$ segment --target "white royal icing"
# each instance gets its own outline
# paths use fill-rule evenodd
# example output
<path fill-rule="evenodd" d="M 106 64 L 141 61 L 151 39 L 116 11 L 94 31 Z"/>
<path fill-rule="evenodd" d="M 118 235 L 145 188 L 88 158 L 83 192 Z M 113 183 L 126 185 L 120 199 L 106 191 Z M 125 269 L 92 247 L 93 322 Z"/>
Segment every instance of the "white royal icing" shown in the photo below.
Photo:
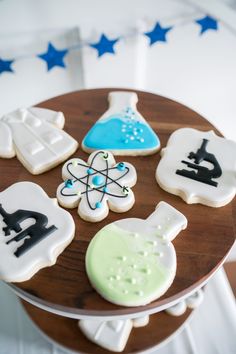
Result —
<path fill-rule="evenodd" d="M 123 306 L 138 306 L 145 305 L 158 298 L 165 293 L 172 283 L 175 277 L 177 264 L 175 248 L 171 242 L 179 232 L 187 227 L 187 220 L 184 215 L 168 204 L 164 202 L 160 202 L 154 212 L 145 220 L 135 218 L 119 220 L 104 227 L 97 233 L 90 243 L 86 255 L 86 271 L 92 285 L 102 297 L 111 302 Z"/>
<path fill-rule="evenodd" d="M 10 282 L 19 282 L 28 280 L 40 269 L 54 264 L 58 256 L 74 238 L 75 227 L 73 219 L 69 213 L 59 207 L 55 199 L 50 199 L 46 194 L 43 189 L 36 184 L 29 182 L 20 182 L 14 184 L 0 193 L 0 279 Z"/>
<path fill-rule="evenodd" d="M 7 158 L 11 158 L 15 156 L 14 144 L 13 143 L 11 131 L 7 124 L 0 120 L 0 157 Z"/>
<path fill-rule="evenodd" d="M 63 113 L 41 108 L 33 107 L 28 109 L 19 109 L 0 118 L 0 157 L 6 158 L 10 158 L 16 155 L 25 167 L 33 174 L 38 174 L 46 171 L 63 161 L 71 155 L 77 149 L 78 145 L 77 141 L 61 129 L 63 129 L 65 119 Z"/>
<path fill-rule="evenodd" d="M 118 320 L 104 321 L 99 319 L 97 320 L 79 320 L 78 325 L 83 334 L 90 340 L 96 344 L 108 350 L 116 352 L 120 352 L 124 350 L 130 335 L 131 331 L 133 327 L 137 328 L 146 326 L 149 322 L 149 316 L 146 316 L 135 319 Z"/>
<path fill-rule="evenodd" d="M 162 157 L 157 167 L 156 174 L 157 181 L 163 189 L 173 194 L 178 195 L 188 203 L 199 203 L 214 207 L 220 207 L 225 205 L 231 201 L 234 197 L 236 192 L 236 143 L 218 136 L 212 131 L 206 132 L 200 131 L 190 128 L 181 128 L 173 133 L 170 137 L 166 147 L 161 152 Z"/>
<path fill-rule="evenodd" d="M 135 185 L 137 178 L 135 167 L 127 162 L 116 162 L 113 156 L 110 152 L 100 151 L 96 151 L 90 155 L 87 163 L 80 159 L 74 158 L 65 163 L 62 170 L 62 177 L 65 182 L 59 185 L 57 192 L 57 198 L 60 204 L 67 208 L 74 208 L 78 206 L 78 212 L 82 219 L 94 222 L 100 221 L 108 215 L 109 209 L 116 212 L 124 212 L 130 209 L 134 203 L 134 195 L 130 187 Z"/>
<path fill-rule="evenodd" d="M 149 315 L 145 315 L 145 316 L 138 317 L 134 319 L 133 320 L 133 327 L 136 328 L 144 327 L 144 326 L 148 325 L 149 321 Z"/>
<path fill-rule="evenodd" d="M 204 293 L 202 289 L 199 289 L 194 293 L 186 298 L 186 299 L 181 301 L 175 305 L 165 310 L 169 315 L 176 316 L 180 316 L 184 314 L 186 312 L 187 308 L 194 309 L 196 309 L 202 302 L 204 298 Z"/>
<path fill-rule="evenodd" d="M 111 321 L 97 320 L 80 320 L 78 324 L 80 329 L 83 333 L 89 340 L 102 347 L 111 351 L 120 352 L 124 350 L 133 326 L 132 320 L 128 319 L 129 320 L 115 320 Z"/>

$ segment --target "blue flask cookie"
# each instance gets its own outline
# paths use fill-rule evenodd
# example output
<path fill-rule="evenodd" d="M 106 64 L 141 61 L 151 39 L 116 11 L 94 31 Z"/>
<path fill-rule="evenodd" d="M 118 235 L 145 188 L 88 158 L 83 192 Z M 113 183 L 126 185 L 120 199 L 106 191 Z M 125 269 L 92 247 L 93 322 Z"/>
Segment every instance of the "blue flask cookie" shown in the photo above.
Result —
<path fill-rule="evenodd" d="M 133 92 L 125 92 L 120 91 L 116 92 L 110 92 L 108 96 L 109 108 L 102 116 L 92 127 L 83 139 L 82 146 L 83 150 L 89 153 L 101 149 L 110 151 L 115 155 L 131 155 L 135 156 L 142 155 L 149 155 L 154 153 L 160 149 L 160 142 L 158 137 L 151 127 L 136 109 L 136 104 L 138 100 L 137 94 Z"/>

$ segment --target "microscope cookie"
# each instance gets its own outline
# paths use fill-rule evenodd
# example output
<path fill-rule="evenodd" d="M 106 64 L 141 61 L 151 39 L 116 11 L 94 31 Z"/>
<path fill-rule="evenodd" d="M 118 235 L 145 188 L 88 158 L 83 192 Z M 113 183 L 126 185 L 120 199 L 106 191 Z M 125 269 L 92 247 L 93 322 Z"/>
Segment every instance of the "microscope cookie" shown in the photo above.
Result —
<path fill-rule="evenodd" d="M 169 139 L 166 147 L 161 150 L 161 159 L 156 170 L 156 179 L 161 188 L 173 194 L 180 196 L 187 204 L 198 203 L 213 207 L 220 207 L 227 204 L 234 198 L 236 191 L 236 143 L 218 136 L 212 131 L 205 132 L 190 128 L 182 128 L 174 132 Z"/>
<path fill-rule="evenodd" d="M 50 199 L 41 187 L 34 183 L 28 182 L 19 182 L 11 186 L 4 191 L 0 193 L 0 279 L 9 282 L 21 282 L 29 279 L 42 268 L 55 264 L 58 257 L 72 240 L 74 236 L 75 228 L 74 221 L 70 214 L 58 206 L 56 199 Z"/>

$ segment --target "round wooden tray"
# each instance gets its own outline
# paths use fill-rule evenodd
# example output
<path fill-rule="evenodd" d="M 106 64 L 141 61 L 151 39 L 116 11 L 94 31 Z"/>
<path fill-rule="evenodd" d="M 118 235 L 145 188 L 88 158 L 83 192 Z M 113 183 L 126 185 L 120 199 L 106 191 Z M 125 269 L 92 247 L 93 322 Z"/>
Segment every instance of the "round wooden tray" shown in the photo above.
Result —
<path fill-rule="evenodd" d="M 22 301 L 24 308 L 31 319 L 49 340 L 53 340 L 55 344 L 82 354 L 89 354 L 93 353 L 100 354 L 107 354 L 111 352 L 98 346 L 87 339 L 78 327 L 78 320 L 67 318 L 46 312 L 24 301 Z M 187 308 L 187 311 L 182 315 L 178 317 L 171 316 L 163 311 L 150 316 L 149 323 L 147 326 L 139 328 L 133 328 L 126 346 L 122 353 L 127 354 L 131 354 L 143 352 L 151 349 L 164 341 L 171 339 L 174 334 L 180 331 L 185 322 L 190 318 L 193 311 Z"/>
<path fill-rule="evenodd" d="M 133 190 L 135 194 L 136 202 L 133 208 L 129 212 L 122 214 L 110 212 L 108 217 L 100 223 L 89 223 L 80 219 L 76 210 L 70 210 L 76 224 L 76 234 L 74 240 L 69 246 L 59 257 L 55 266 L 40 270 L 30 281 L 12 284 L 13 289 L 23 298 L 49 311 L 70 317 L 79 318 L 90 316 L 132 316 L 140 312 L 153 313 L 166 308 L 206 282 L 223 262 L 234 242 L 236 227 L 235 223 L 236 205 L 235 201 L 222 208 L 213 208 L 200 205 L 188 205 L 180 198 L 164 191 L 157 184 L 155 178 L 155 171 L 161 155 L 158 153 L 151 156 L 141 157 L 116 157 L 117 161 L 128 161 L 135 165 L 139 179 Z M 155 207 L 162 199 L 179 210 L 187 217 L 189 223 L 187 230 L 183 231 L 173 242 L 177 253 L 177 272 L 175 280 L 167 292 L 159 299 L 143 307 L 126 308 L 114 305 L 104 300 L 91 286 L 85 273 L 85 255 L 89 242 L 99 229 L 109 223 L 122 218 L 136 217 L 145 218 L 154 211 Z M 97 89 L 80 91 L 57 97 L 42 103 L 38 106 L 64 112 L 66 119 L 65 130 L 80 142 L 88 130 L 107 108 L 107 96 L 111 89 Z M 187 126 L 206 131 L 214 128 L 210 123 L 188 108 L 176 102 L 153 94 L 142 92 L 137 92 L 139 98 L 138 109 L 148 121 L 159 136 L 163 148 L 171 133 L 176 129 Z M 1 190 L 18 181 L 28 180 L 37 183 L 47 192 L 50 197 L 55 197 L 57 186 L 62 182 L 61 175 L 61 165 L 46 173 L 36 176 L 31 175 L 16 159 L 6 160 L 0 159 L 0 171 L 5 171 L 1 176 L 0 186 Z M 89 156 L 80 149 L 73 155 L 86 160 Z"/>

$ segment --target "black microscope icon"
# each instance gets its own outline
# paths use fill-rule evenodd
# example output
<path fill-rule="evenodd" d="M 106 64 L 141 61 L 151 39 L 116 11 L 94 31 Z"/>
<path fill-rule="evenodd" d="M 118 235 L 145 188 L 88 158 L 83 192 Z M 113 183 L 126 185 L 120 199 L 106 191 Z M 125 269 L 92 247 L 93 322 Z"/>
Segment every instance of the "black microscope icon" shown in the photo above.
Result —
<path fill-rule="evenodd" d="M 18 242 L 22 240 L 24 241 L 22 245 L 20 245 L 14 253 L 16 257 L 19 257 L 47 236 L 53 232 L 58 228 L 54 225 L 47 227 L 48 223 L 48 219 L 47 216 L 38 212 L 27 210 L 22 210 L 20 209 L 10 214 L 3 208 L 2 204 L 0 204 L 0 214 L 3 218 L 3 222 L 7 225 L 2 229 L 6 237 L 7 236 L 11 235 L 11 231 L 14 231 L 18 234 L 6 242 L 8 244 L 14 241 Z M 20 224 L 27 219 L 34 219 L 35 223 L 23 230 Z"/>
<path fill-rule="evenodd" d="M 190 160 L 194 160 L 194 163 L 182 160 L 181 162 L 185 164 L 190 168 L 191 168 L 197 171 L 192 171 L 184 169 L 176 171 L 176 174 L 195 180 L 209 185 L 217 187 L 218 183 L 212 180 L 212 178 L 219 178 L 222 174 L 222 170 L 214 154 L 209 153 L 206 151 L 206 147 L 209 141 L 210 140 L 204 139 L 200 147 L 195 154 L 193 151 L 189 153 L 188 157 Z M 213 165 L 212 169 L 199 165 L 203 161 L 207 161 Z"/>

